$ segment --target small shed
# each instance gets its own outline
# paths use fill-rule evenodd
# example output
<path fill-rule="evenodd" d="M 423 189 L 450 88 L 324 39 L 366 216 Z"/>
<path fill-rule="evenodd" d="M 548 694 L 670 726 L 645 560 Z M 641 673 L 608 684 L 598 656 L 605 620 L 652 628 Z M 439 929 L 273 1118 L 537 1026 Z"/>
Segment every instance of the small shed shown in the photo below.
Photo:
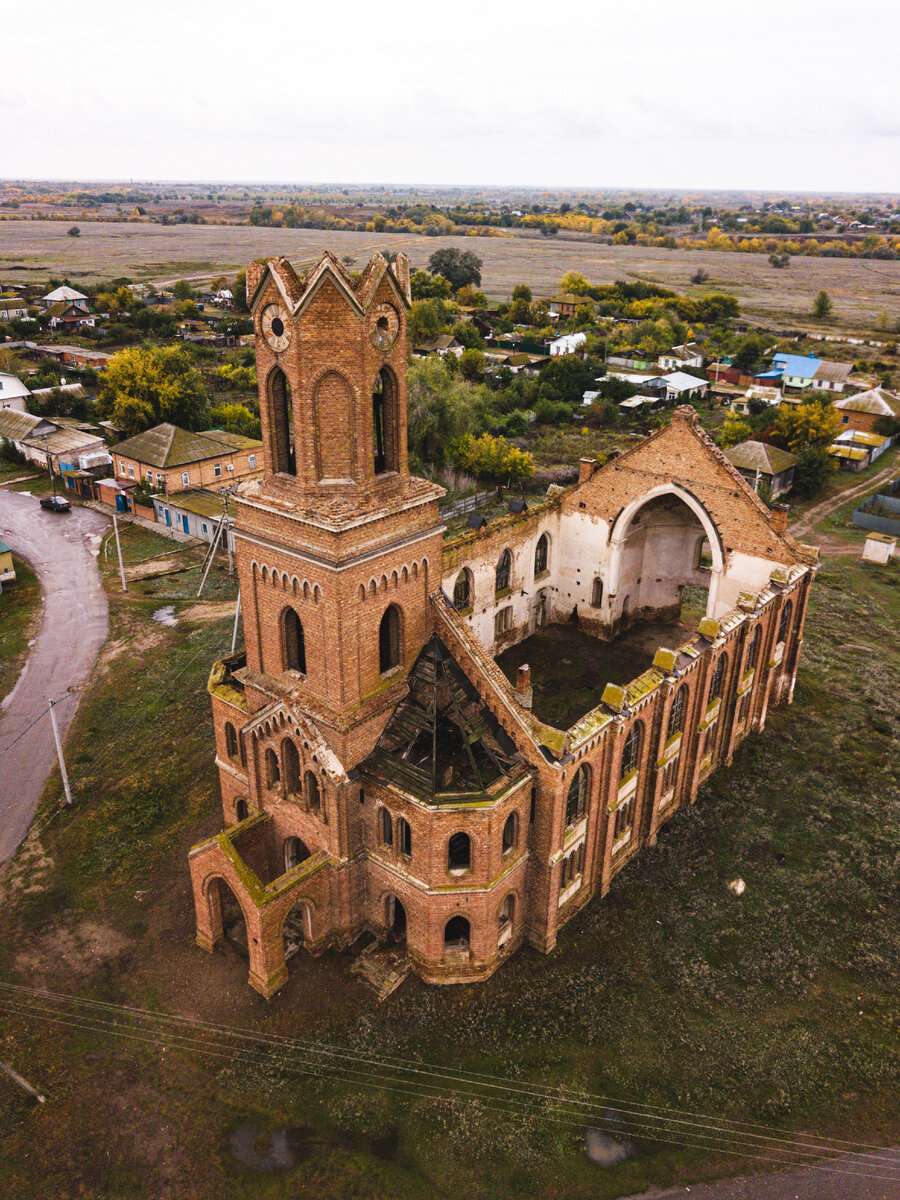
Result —
<path fill-rule="evenodd" d="M 887 564 L 892 560 L 896 552 L 897 538 L 880 532 L 871 532 L 866 536 L 862 557 L 863 561 L 868 561 L 880 564 Z M 0 543 L 0 548 L 4 544 Z"/>

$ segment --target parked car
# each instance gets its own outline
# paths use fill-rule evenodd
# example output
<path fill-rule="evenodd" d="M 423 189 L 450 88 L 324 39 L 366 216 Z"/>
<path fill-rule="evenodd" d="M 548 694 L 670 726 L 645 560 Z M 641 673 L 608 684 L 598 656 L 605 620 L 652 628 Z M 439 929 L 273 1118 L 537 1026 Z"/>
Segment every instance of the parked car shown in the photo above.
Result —
<path fill-rule="evenodd" d="M 55 495 L 41 497 L 40 503 L 41 507 L 49 511 L 56 512 L 69 512 L 71 508 L 70 502 L 63 497 Z"/>

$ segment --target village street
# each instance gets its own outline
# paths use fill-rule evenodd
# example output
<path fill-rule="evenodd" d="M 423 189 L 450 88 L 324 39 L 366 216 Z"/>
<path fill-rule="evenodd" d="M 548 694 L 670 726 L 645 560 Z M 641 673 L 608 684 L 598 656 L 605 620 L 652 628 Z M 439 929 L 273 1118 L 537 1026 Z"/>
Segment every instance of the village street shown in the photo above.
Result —
<path fill-rule="evenodd" d="M 108 634 L 108 610 L 96 560 L 102 536 L 110 522 L 91 510 L 75 505 L 67 515 L 41 510 L 37 497 L 0 488 L 0 538 L 8 542 L 15 554 L 21 553 L 37 572 L 43 592 L 44 608 L 41 625 L 22 673 L 12 691 L 0 702 L 0 863 L 11 855 L 27 832 L 47 777 L 56 760 L 52 726 L 47 712 L 49 696 L 62 701 L 54 708 L 62 737 L 78 705 L 79 689 L 89 675 Z"/>

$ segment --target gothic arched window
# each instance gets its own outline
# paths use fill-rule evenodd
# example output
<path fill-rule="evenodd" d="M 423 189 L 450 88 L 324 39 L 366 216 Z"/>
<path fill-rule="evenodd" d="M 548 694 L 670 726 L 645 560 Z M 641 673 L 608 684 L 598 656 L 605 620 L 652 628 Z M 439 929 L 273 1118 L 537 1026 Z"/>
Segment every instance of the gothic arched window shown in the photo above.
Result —
<path fill-rule="evenodd" d="M 472 606 L 472 588 L 471 573 L 467 568 L 463 568 L 458 575 L 454 583 L 453 598 L 454 606 L 459 610 L 464 610 Z"/>
<path fill-rule="evenodd" d="M 293 413 L 290 388 L 286 376 L 280 368 L 276 367 L 270 374 L 268 384 L 269 416 L 269 438 L 273 471 L 296 476 L 296 460 L 293 425 Z"/>
<path fill-rule="evenodd" d="M 402 659 L 401 630 L 401 617 L 399 608 L 393 604 L 386 609 L 381 621 L 379 632 L 379 669 L 382 674 L 401 664 Z"/>
<path fill-rule="evenodd" d="M 687 685 L 682 685 L 676 693 L 670 710 L 667 736 L 671 737 L 683 729 L 685 704 Z"/>
<path fill-rule="evenodd" d="M 632 727 L 627 736 L 623 750 L 622 764 L 620 778 L 623 779 L 636 770 L 639 762 L 643 729 L 641 723 L 637 722 Z"/>
<path fill-rule="evenodd" d="M 282 642 L 284 669 L 296 670 L 302 674 L 306 674 L 305 638 L 302 623 L 296 612 L 291 608 L 286 608 L 282 614 Z"/>
<path fill-rule="evenodd" d="M 508 549 L 503 551 L 496 568 L 495 587 L 496 594 L 499 594 L 509 589 L 511 585 L 512 555 Z"/>
<path fill-rule="evenodd" d="M 760 634 L 760 627 L 758 623 L 754 630 L 750 641 L 747 658 L 747 669 L 755 668 L 758 658 Z"/>
<path fill-rule="evenodd" d="M 586 810 L 588 790 L 590 779 L 590 774 L 588 766 L 583 764 L 577 771 L 570 784 L 567 796 L 566 811 L 566 826 L 571 826 L 583 816 Z"/>
<path fill-rule="evenodd" d="M 785 641 L 787 636 L 793 604 L 789 599 L 785 604 L 782 610 L 779 625 L 777 641 L 782 644 Z"/>
<path fill-rule="evenodd" d="M 548 567 L 549 553 L 549 539 L 546 533 L 541 535 L 537 543 L 535 551 L 534 568 L 534 572 L 535 578 L 547 571 Z"/>
<path fill-rule="evenodd" d="M 725 670 L 727 663 L 727 654 L 722 654 L 717 661 L 714 670 L 711 683 L 709 697 L 709 703 L 717 699 L 721 694 Z"/>

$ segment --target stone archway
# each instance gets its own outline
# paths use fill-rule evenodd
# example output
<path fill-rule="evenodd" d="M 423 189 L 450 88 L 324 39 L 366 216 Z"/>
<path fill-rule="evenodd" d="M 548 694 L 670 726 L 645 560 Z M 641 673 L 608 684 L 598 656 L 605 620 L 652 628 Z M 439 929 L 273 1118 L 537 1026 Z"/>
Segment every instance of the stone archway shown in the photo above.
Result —
<path fill-rule="evenodd" d="M 242 957 L 249 958 L 249 948 L 246 922 L 242 908 L 236 895 L 224 878 L 217 876 L 209 882 L 207 890 L 207 900 L 210 912 L 210 922 L 213 930 L 220 929 L 222 938 L 237 950 Z"/>
<path fill-rule="evenodd" d="M 289 962 L 303 947 L 311 937 L 311 918 L 309 904 L 305 901 L 298 901 L 290 909 L 286 915 L 282 927 L 282 935 L 285 963 Z"/>
<path fill-rule="evenodd" d="M 706 615 L 715 615 L 718 583 L 724 569 L 724 550 L 718 530 L 704 506 L 690 492 L 668 483 L 652 490 L 623 509 L 610 532 L 610 557 L 607 596 L 610 609 L 610 623 L 614 625 L 641 618 L 678 616 L 685 586 L 708 587 Z M 708 542 L 711 564 L 709 568 L 698 561 L 697 546 L 704 541 Z"/>

